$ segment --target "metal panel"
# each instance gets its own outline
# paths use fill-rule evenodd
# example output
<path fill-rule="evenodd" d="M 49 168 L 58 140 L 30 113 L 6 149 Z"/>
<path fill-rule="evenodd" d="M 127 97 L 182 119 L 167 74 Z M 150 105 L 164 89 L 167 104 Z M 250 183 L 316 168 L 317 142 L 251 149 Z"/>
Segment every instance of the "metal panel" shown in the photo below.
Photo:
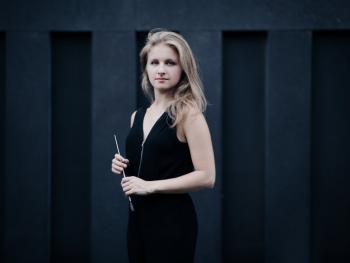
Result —
<path fill-rule="evenodd" d="M 147 38 L 148 32 L 144 31 L 142 32 L 137 32 L 136 37 L 137 43 L 137 47 L 136 62 L 137 68 L 136 72 L 137 72 L 136 84 L 137 104 L 137 108 L 144 106 L 147 107 L 151 104 L 150 103 L 148 99 L 145 95 L 142 89 L 141 84 L 142 78 L 140 60 L 139 54 L 141 51 L 146 42 Z"/>
<path fill-rule="evenodd" d="M 51 256 L 51 262 L 89 262 L 90 218 L 91 158 L 91 35 L 87 33 L 54 33 L 52 37 L 52 154 L 52 196 L 51 204 L 52 208 L 51 221 L 52 240 L 51 247 L 52 251 Z"/>
<path fill-rule="evenodd" d="M 267 141 L 266 162 L 267 168 L 265 190 L 266 194 L 265 227 L 265 248 L 266 262 L 293 262 L 308 263 L 310 259 L 310 160 L 311 80 L 310 76 L 311 68 L 311 32 L 271 31 L 268 38 L 268 50 L 267 75 L 266 136 Z"/>
<path fill-rule="evenodd" d="M 0 32 L 0 214 L 2 215 L 0 218 L 0 261 L 3 262 L 4 240 L 4 233 L 5 227 L 4 223 L 5 213 L 5 170 L 4 166 L 6 162 L 5 159 L 5 151 L 4 146 L 5 140 L 4 136 L 5 126 L 5 83 L 6 83 L 5 76 L 6 61 L 5 60 L 6 50 L 5 33 Z"/>
<path fill-rule="evenodd" d="M 45 33 L 33 32 L 7 32 L 6 37 L 6 86 L 5 139 L 6 162 L 5 167 L 6 182 L 5 219 L 6 228 L 5 233 L 5 262 L 47 262 L 49 257 L 49 212 L 50 156 L 50 65 L 49 35 Z"/>
<path fill-rule="evenodd" d="M 154 27 L 160 27 L 175 28 L 179 30 L 215 30 L 220 29 L 224 30 L 309 29 L 319 29 L 323 28 L 334 29 L 350 28 L 350 9 L 348 0 L 335 0 L 331 1 L 325 0 L 313 1 L 297 0 L 291 1 L 269 0 L 251 0 L 247 1 L 231 0 L 210 1 L 200 0 L 187 0 L 169 1 L 151 0 L 145 1 L 139 0 L 135 1 L 123 0 L 114 1 L 110 0 L 88 1 L 84 0 L 70 1 L 47 1 L 43 0 L 31 1 L 14 0 L 10 1 L 1 1 L 0 6 L 0 30 L 93 30 L 147 30 Z"/>
<path fill-rule="evenodd" d="M 223 241 L 223 262 L 264 262 L 264 194 L 265 160 L 265 50 L 266 36 L 265 32 L 238 33 L 225 33 L 223 43 L 223 71 L 224 75 L 222 124 L 223 124 Z"/>
<path fill-rule="evenodd" d="M 154 0 L 146 1 L 113 0 L 90 1 L 28 1 L 15 0 L 0 2 L 0 32 L 0 57 L 0 211 L 6 215 L 0 218 L 0 234 L 4 243 L 4 262 L 49 262 L 52 244 L 52 262 L 62 256 L 97 262 L 126 261 L 126 235 L 127 203 L 119 186 L 120 178 L 110 173 L 110 161 L 116 151 L 112 134 L 116 131 L 123 151 L 131 113 L 139 106 L 147 103 L 140 90 L 138 52 L 149 29 L 159 26 L 182 32 L 191 44 L 198 60 L 208 99 L 210 103 L 206 116 L 212 132 L 217 168 L 217 187 L 213 190 L 193 194 L 199 216 L 200 228 L 196 261 L 201 262 L 279 262 L 349 262 L 349 186 L 349 98 L 347 71 L 349 67 L 349 31 L 339 32 L 335 30 L 350 28 L 349 0 L 321 1 L 234 0 L 208 1 L 179 0 L 174 2 Z M 94 32 L 92 33 L 54 34 L 54 41 L 50 43 L 49 31 Z M 51 72 L 50 47 L 57 59 L 63 58 L 62 65 L 56 59 Z M 310 33 L 312 29 L 332 31 L 315 33 L 312 47 Z M 54 73 L 54 95 L 51 101 L 51 73 Z M 54 176 L 51 182 L 51 161 L 54 161 Z M 59 101 L 52 114 L 52 104 L 58 97 Z M 51 204 L 54 212 L 51 225 Z M 66 242 L 62 242 L 64 235 L 69 236 Z M 75 66 L 70 70 L 70 58 Z M 51 138 L 52 126 L 56 137 Z M 65 215 L 59 211 L 68 209 Z M 55 149 L 52 156 L 51 143 Z M 70 50 L 76 44 L 77 50 Z"/>
<path fill-rule="evenodd" d="M 68 31 L 74 31 L 109 30 L 122 30 L 135 28 L 134 16 L 135 10 L 134 1 L 126 0 L 120 0 L 116 1 L 110 0 L 100 0 L 97 2 L 92 0 L 62 1 L 49 1 L 43 0 L 31 1 L 14 0 L 10 1 L 0 1 L 0 30 L 4 29 L 9 30 L 23 30 L 28 31 L 35 30 Z"/>
<path fill-rule="evenodd" d="M 92 130 L 92 190 L 91 225 L 91 262 L 127 262 L 127 251 L 126 242 L 128 207 L 128 202 L 124 195 L 120 186 L 121 177 L 111 172 L 111 161 L 117 151 L 114 140 L 113 133 L 117 135 L 121 154 L 125 155 L 125 139 L 129 130 L 131 113 L 136 109 L 136 68 L 135 64 L 136 50 L 136 37 L 134 32 L 95 32 L 93 39 L 93 63 Z"/>
<path fill-rule="evenodd" d="M 247 1 L 231 0 L 212 1 L 188 0 L 168 1 L 150 0 L 148 1 L 136 0 L 136 29 L 142 30 L 159 27 L 175 28 L 179 30 L 216 30 L 219 28 L 223 30 L 257 30 L 274 29 L 272 30 L 288 29 L 348 28 L 350 25 L 350 8 L 347 0 L 335 0 L 331 2 L 326 0 L 312 1 L 297 0 L 291 1 L 269 0 L 251 0 Z"/>
<path fill-rule="evenodd" d="M 317 263 L 336 262 L 343 263 L 350 261 L 350 252 L 349 248 L 350 240 L 350 197 L 349 193 L 350 185 L 350 103 L 350 80 L 349 76 L 350 62 L 350 31 L 338 32 L 329 32 L 315 32 L 313 43 L 313 68 L 312 75 L 313 79 L 312 134 L 312 180 L 313 184 L 312 209 L 312 222 L 313 262 Z"/>

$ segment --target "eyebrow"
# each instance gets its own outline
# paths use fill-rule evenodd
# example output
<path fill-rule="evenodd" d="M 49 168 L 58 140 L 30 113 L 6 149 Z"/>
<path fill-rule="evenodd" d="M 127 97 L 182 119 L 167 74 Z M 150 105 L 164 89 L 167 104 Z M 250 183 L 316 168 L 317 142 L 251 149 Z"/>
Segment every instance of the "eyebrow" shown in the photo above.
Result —
<path fill-rule="evenodd" d="M 178 59 L 170 58 L 165 58 L 164 61 L 178 62 Z M 158 58 L 150 58 L 149 61 L 156 61 L 154 60 L 158 61 L 161 59 Z"/>

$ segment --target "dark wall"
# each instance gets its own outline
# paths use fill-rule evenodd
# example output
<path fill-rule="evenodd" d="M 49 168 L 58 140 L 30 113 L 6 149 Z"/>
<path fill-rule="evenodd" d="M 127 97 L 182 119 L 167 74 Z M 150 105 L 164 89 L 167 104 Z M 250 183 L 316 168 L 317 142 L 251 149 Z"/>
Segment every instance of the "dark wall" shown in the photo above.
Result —
<path fill-rule="evenodd" d="M 199 218 L 199 236 L 195 262 L 223 262 L 310 263 L 349 262 L 350 223 L 350 139 L 350 99 L 348 71 L 350 67 L 350 4 L 346 1 L 260 1 L 140 1 L 14 1 L 0 2 L 0 206 L 1 262 L 127 262 L 126 246 L 127 202 L 120 188 L 120 178 L 110 172 L 111 159 L 116 152 L 113 135 L 117 135 L 122 153 L 130 122 L 130 115 L 139 106 L 148 103 L 141 93 L 138 53 L 144 42 L 147 31 L 155 27 L 169 28 L 183 34 L 194 51 L 210 105 L 206 113 L 215 151 L 217 175 L 216 189 L 192 194 Z"/>
<path fill-rule="evenodd" d="M 6 57 L 5 34 L 2 32 L 0 32 L 0 106 L 0 164 L 0 213 L 3 215 L 5 209 L 4 204 L 5 206 L 5 171 L 4 167 L 5 163 L 5 151 L 4 147 L 5 135 L 4 131 L 5 127 L 5 95 L 5 70 L 6 66 L 5 55 Z M 2 259 L 3 254 L 3 250 L 4 242 L 3 244 L 4 234 L 4 216 L 2 216 L 0 218 L 0 259 Z"/>
<path fill-rule="evenodd" d="M 51 92 L 50 69 L 50 47 L 49 36 L 48 32 L 16 31 L 7 31 L 6 36 L 6 49 L 5 126 L 5 209 L 3 213 L 5 222 L 4 247 L 5 262 L 44 261 L 48 260 L 50 241 L 50 221 L 51 159 L 51 145 L 50 140 L 51 136 L 50 115 L 51 109 L 50 96 Z"/>
<path fill-rule="evenodd" d="M 264 262 L 264 206 L 265 200 L 264 193 L 265 163 L 265 65 L 265 57 L 267 36 L 265 32 L 241 32 L 237 33 L 227 32 L 223 35 L 223 71 L 224 81 L 222 106 L 223 132 L 223 204 L 223 245 L 225 262 Z"/>
<path fill-rule="evenodd" d="M 52 262 L 74 262 L 78 259 L 85 262 L 89 260 L 89 254 L 91 191 L 91 93 L 91 34 L 85 33 L 53 33 L 51 37 L 51 59 L 52 94 L 51 99 L 52 107 L 51 124 L 52 130 L 51 145 L 52 149 L 51 206 L 51 256 Z"/>
<path fill-rule="evenodd" d="M 350 240 L 350 196 L 349 192 L 350 158 L 350 108 L 349 104 L 350 92 L 349 65 L 350 57 L 350 31 L 342 32 L 326 31 L 314 33 L 313 52 L 312 60 L 313 66 L 312 74 L 313 80 L 312 91 L 312 174 L 312 230 L 314 262 L 327 262 L 336 261 L 343 262 L 350 259 L 350 252 L 349 248 Z"/>

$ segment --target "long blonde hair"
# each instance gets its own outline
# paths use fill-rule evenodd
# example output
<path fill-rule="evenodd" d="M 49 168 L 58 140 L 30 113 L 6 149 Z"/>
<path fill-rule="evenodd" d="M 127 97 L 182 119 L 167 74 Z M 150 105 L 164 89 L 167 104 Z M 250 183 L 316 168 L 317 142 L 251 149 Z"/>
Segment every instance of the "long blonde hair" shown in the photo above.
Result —
<path fill-rule="evenodd" d="M 191 108 L 203 112 L 205 111 L 207 105 L 207 101 L 203 92 L 203 86 L 198 74 L 197 65 L 191 49 L 185 39 L 179 34 L 170 31 L 162 30 L 163 31 L 151 32 L 148 35 L 145 46 L 143 48 L 140 53 L 140 58 L 142 74 L 142 88 L 146 96 L 150 100 L 151 104 L 155 100 L 154 90 L 148 78 L 146 67 L 149 53 L 152 47 L 158 44 L 163 43 L 169 46 L 178 54 L 181 67 L 183 71 L 180 81 L 173 90 L 173 100 L 167 109 L 169 115 L 173 121 L 171 128 L 183 121 L 186 112 L 188 112 Z"/>

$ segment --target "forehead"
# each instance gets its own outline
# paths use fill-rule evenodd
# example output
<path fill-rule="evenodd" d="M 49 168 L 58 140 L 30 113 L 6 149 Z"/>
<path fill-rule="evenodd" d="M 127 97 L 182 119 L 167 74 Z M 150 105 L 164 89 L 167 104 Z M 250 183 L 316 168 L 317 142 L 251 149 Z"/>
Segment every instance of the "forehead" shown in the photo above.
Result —
<path fill-rule="evenodd" d="M 159 59 L 172 59 L 176 60 L 178 59 L 178 55 L 176 51 L 171 47 L 164 43 L 159 43 L 151 48 L 148 54 L 148 59 L 156 58 Z"/>

